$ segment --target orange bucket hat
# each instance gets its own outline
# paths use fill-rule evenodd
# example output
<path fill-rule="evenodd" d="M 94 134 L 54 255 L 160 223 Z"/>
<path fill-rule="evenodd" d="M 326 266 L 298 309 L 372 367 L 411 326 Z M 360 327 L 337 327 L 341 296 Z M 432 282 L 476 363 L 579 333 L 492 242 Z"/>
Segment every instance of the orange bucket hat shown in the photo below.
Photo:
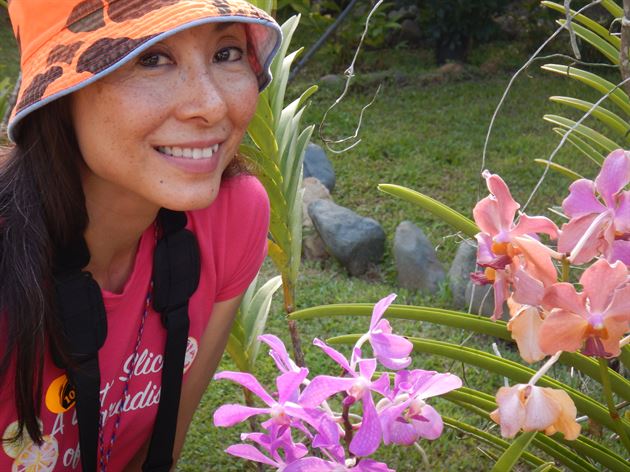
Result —
<path fill-rule="evenodd" d="M 9 0 L 9 14 L 20 51 L 22 80 L 16 103 L 9 120 L 8 135 L 14 141 L 17 125 L 25 116 L 52 101 L 77 90 L 107 75 L 152 45 L 175 33 L 198 25 L 217 22 L 238 22 L 246 25 L 249 59 L 258 80 L 259 90 L 264 89 L 271 79 L 269 66 L 281 42 L 281 30 L 273 18 L 244 0 Z"/>

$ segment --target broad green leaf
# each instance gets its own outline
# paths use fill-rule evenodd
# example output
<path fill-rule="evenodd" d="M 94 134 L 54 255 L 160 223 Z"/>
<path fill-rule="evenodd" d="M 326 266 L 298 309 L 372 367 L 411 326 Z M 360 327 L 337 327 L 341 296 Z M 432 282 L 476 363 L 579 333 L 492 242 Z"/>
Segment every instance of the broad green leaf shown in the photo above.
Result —
<path fill-rule="evenodd" d="M 534 471 L 531 472 L 547 472 L 553 469 L 553 463 L 551 462 L 543 464 L 542 465 L 532 470 Z"/>
<path fill-rule="evenodd" d="M 237 367 L 240 371 L 244 372 L 248 372 L 250 367 L 249 364 L 244 346 L 230 333 L 226 347 L 226 351 Z"/>
<path fill-rule="evenodd" d="M 432 323 L 478 333 L 505 340 L 511 340 L 511 336 L 504 321 L 493 321 L 488 317 L 438 308 L 392 304 L 387 310 L 386 315 L 387 319 L 399 319 Z M 337 304 L 307 308 L 295 311 L 289 316 L 293 319 L 301 320 L 339 316 L 357 316 L 370 317 L 375 304 Z M 565 353 L 560 357 L 559 362 L 573 367 L 586 375 L 599 382 L 601 376 L 598 364 L 591 358 L 578 353 Z M 611 369 L 609 369 L 612 390 L 623 399 L 630 401 L 630 381 Z M 629 351 L 624 347 L 622 354 Z"/>
<path fill-rule="evenodd" d="M 275 134 L 269 126 L 269 124 L 262 120 L 260 116 L 254 115 L 247 130 L 249 135 L 254 142 L 268 158 L 275 159 L 275 156 L 278 152 L 278 146 L 275 138 Z"/>
<path fill-rule="evenodd" d="M 264 90 L 259 96 L 258 102 L 255 114 L 259 116 L 261 120 L 267 123 L 273 123 L 273 112 L 269 102 L 267 90 Z"/>
<path fill-rule="evenodd" d="M 604 94 L 610 93 L 609 97 L 611 101 L 621 108 L 625 113 L 630 115 L 630 99 L 624 91 L 610 82 L 593 73 L 588 72 L 575 67 L 570 67 L 565 65 L 547 64 L 540 68 L 561 75 L 567 76 L 583 83 Z"/>
<path fill-rule="evenodd" d="M 299 273 L 299 267 L 301 260 L 302 236 L 302 203 L 304 191 L 303 187 L 299 189 L 296 194 L 295 203 L 289 224 L 291 231 L 291 250 L 289 266 L 289 273 L 294 286 L 296 284 Z M 302 180 L 302 175 L 298 175 L 300 184 Z"/>
<path fill-rule="evenodd" d="M 271 65 L 271 70 L 274 78 L 270 92 L 270 104 L 273 111 L 275 122 L 274 126 L 277 130 L 277 123 L 283 107 L 286 87 L 288 79 L 290 64 L 288 68 L 284 68 L 285 60 L 292 36 L 300 21 L 300 15 L 295 15 L 287 20 L 281 27 L 283 34 L 283 39 L 282 44 L 278 52 Z M 293 53 L 294 57 L 298 53 Z"/>
<path fill-rule="evenodd" d="M 274 241 L 268 239 L 268 252 L 269 256 L 273 261 L 275 265 L 280 271 L 284 273 L 288 270 L 288 258 L 286 254 L 281 247 L 277 245 Z"/>
<path fill-rule="evenodd" d="M 574 134 L 570 134 L 567 138 L 567 142 L 568 141 L 581 152 L 590 159 L 596 164 L 601 167 L 606 157 L 598 151 L 589 144 Z M 557 127 L 553 127 L 553 131 L 562 136 L 566 135 L 566 129 Z"/>
<path fill-rule="evenodd" d="M 275 129 L 281 132 L 284 130 L 282 123 L 282 115 L 285 113 L 288 106 L 283 109 L 281 105 L 284 103 L 285 91 L 287 85 L 290 72 L 290 68 L 294 60 L 301 51 L 303 49 L 300 49 L 288 55 L 284 60 L 278 76 L 278 94 L 275 98 L 276 101 L 272 102 L 272 108 L 274 112 L 274 118 L 275 120 L 274 125 Z M 279 135 L 279 141 L 283 140 Z"/>
<path fill-rule="evenodd" d="M 534 159 L 534 162 L 540 164 L 545 167 L 549 167 L 551 169 L 565 176 L 574 181 L 584 177 L 579 174 L 568 168 L 552 161 L 548 161 L 543 159 Z"/>
<path fill-rule="evenodd" d="M 245 307 L 251 304 L 251 300 L 256 292 L 258 278 L 260 274 L 258 273 L 248 287 L 243 295 L 240 305 L 238 314 L 241 315 L 242 313 L 242 307 Z M 239 322 L 240 316 L 235 319 L 235 324 Z M 241 338 L 244 339 L 246 338 Z"/>
<path fill-rule="evenodd" d="M 293 207 L 297 203 L 293 197 L 295 196 L 298 188 L 298 181 L 303 173 L 303 158 L 304 156 L 297 153 L 298 143 L 298 132 L 292 134 L 287 151 L 286 161 L 285 162 L 286 168 L 285 175 L 289 176 L 286 181 L 285 194 L 291 201 L 289 206 L 290 212 Z M 290 126 L 297 131 L 299 127 L 301 116 L 304 110 L 303 108 L 296 115 Z"/>
<path fill-rule="evenodd" d="M 390 184 L 379 184 L 378 189 L 383 192 L 393 195 L 415 204 L 429 211 L 458 230 L 473 238 L 480 230 L 473 221 L 457 212 L 446 205 L 434 199 L 416 191 L 401 186 Z"/>
<path fill-rule="evenodd" d="M 600 24 L 583 14 L 579 14 L 575 15 L 576 11 L 571 9 L 570 12 L 573 17 L 572 21 L 580 23 L 603 38 L 616 47 L 618 53 L 621 46 L 621 41 L 619 37 L 611 35 L 609 31 Z M 563 5 L 548 1 L 542 1 L 541 5 L 557 11 L 565 15 L 565 9 Z"/>
<path fill-rule="evenodd" d="M 536 434 L 536 432 L 522 432 L 503 453 L 490 472 L 507 472 L 511 471 L 528 447 Z"/>
<path fill-rule="evenodd" d="M 630 126 L 627 121 L 616 114 L 608 110 L 601 106 L 598 106 L 591 111 L 591 115 L 616 133 L 628 143 L 630 140 L 628 134 L 630 130 Z M 552 102 L 563 104 L 584 112 L 591 110 L 594 104 L 590 102 L 576 98 L 559 96 L 553 96 L 549 98 Z"/>
<path fill-rule="evenodd" d="M 257 357 L 260 345 L 258 338 L 264 332 L 267 321 L 273 295 L 282 284 L 282 280 L 280 276 L 275 276 L 269 280 L 261 287 L 256 292 L 249 305 L 246 306 L 243 315 L 243 327 L 245 334 L 245 347 L 248 359 L 252 368 Z"/>
<path fill-rule="evenodd" d="M 564 128 L 569 129 L 575 127 L 572 132 L 577 134 L 585 138 L 591 143 L 595 144 L 607 153 L 609 153 L 617 149 L 623 148 L 623 146 L 611 140 L 602 134 L 584 125 L 579 125 L 575 126 L 576 122 L 570 119 L 556 115 L 543 115 L 544 120 Z"/>
<path fill-rule="evenodd" d="M 281 186 L 283 181 L 283 176 L 275 160 L 266 156 L 258 149 L 252 146 L 241 144 L 239 148 L 239 152 L 257 167 L 263 173 L 267 175 L 279 186 Z"/>
<path fill-rule="evenodd" d="M 586 42 L 590 44 L 599 51 L 614 65 L 619 65 L 620 60 L 619 53 L 619 49 L 597 34 L 590 30 L 578 24 L 574 23 L 573 22 L 572 27 L 576 35 L 581 38 Z M 565 25 L 567 20 L 558 20 L 557 23 L 561 25 Z"/>

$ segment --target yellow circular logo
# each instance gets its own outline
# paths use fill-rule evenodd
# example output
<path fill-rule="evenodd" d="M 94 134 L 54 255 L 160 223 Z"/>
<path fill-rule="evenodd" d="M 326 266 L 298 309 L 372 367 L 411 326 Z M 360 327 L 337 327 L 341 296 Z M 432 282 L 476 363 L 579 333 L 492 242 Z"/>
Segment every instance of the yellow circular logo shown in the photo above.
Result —
<path fill-rule="evenodd" d="M 46 392 L 45 401 L 46 406 L 51 412 L 56 414 L 65 412 L 66 411 L 73 407 L 76 401 L 76 392 L 70 383 L 66 375 L 64 374 L 52 381 Z"/>

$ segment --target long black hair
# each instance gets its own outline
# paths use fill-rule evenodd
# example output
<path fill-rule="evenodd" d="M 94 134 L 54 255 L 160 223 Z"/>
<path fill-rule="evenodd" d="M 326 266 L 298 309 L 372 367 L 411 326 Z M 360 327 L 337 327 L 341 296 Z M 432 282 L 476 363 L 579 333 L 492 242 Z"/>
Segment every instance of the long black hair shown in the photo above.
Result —
<path fill-rule="evenodd" d="M 9 441 L 21 438 L 25 428 L 33 442 L 42 443 L 42 434 L 38 420 L 41 406 L 44 357 L 48 348 L 62 352 L 62 337 L 54 315 L 54 290 L 52 279 L 54 247 L 64 247 L 76 235 L 84 233 L 88 222 L 79 169 L 81 158 L 71 119 L 69 96 L 54 101 L 24 118 L 18 130 L 15 145 L 0 152 L 0 293 L 0 383 L 8 383 L 7 373 L 15 369 L 14 385 L 18 427 L 15 438 L 2 438 Z"/>

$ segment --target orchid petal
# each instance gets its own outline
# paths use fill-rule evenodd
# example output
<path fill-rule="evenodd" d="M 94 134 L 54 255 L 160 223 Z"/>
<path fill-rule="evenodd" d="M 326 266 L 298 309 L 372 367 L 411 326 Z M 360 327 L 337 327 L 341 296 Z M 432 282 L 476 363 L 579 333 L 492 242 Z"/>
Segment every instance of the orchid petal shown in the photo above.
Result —
<path fill-rule="evenodd" d="M 393 293 L 380 300 L 375 305 L 373 309 L 370 325 L 370 331 L 374 328 L 383 315 L 386 310 L 396 298 L 396 294 Z"/>
<path fill-rule="evenodd" d="M 610 225 L 610 219 L 606 218 L 597 220 L 602 214 L 591 214 L 576 218 L 563 225 L 561 234 L 558 239 L 558 251 L 562 253 L 571 253 L 572 262 L 576 264 L 581 264 L 589 261 L 600 253 L 605 249 L 606 241 L 602 241 L 604 232 L 607 226 Z M 585 244 L 576 252 L 572 253 L 587 231 L 592 233 Z"/>
<path fill-rule="evenodd" d="M 548 234 L 552 239 L 556 239 L 558 237 L 559 231 L 555 223 L 546 217 L 538 216 L 530 217 L 525 214 L 521 215 L 517 224 L 514 229 L 510 232 L 512 237 L 528 234 L 530 235 L 540 233 Z"/>
<path fill-rule="evenodd" d="M 370 386 L 370 390 L 375 391 L 384 396 L 388 396 L 390 389 L 390 378 L 388 373 L 383 373 L 379 378 L 379 379 L 374 382 L 372 382 Z"/>
<path fill-rule="evenodd" d="M 570 352 L 576 352 L 582 345 L 584 340 L 584 336 L 588 326 L 588 321 L 583 317 L 577 314 L 561 309 L 554 309 L 545 319 L 540 327 L 539 336 L 539 346 L 542 351 L 550 356 L 560 350 Z"/>
<path fill-rule="evenodd" d="M 268 465 L 277 467 L 281 465 L 262 454 L 257 448 L 251 445 L 245 444 L 236 444 L 229 447 L 224 451 L 231 455 L 242 458 L 252 461 L 266 464 Z"/>
<path fill-rule="evenodd" d="M 435 440 L 442 434 L 443 428 L 443 420 L 437 411 L 431 405 L 425 405 L 422 409 L 420 414 L 426 419 L 423 421 L 412 419 L 412 424 L 417 435 L 425 439 L 431 440 Z"/>
<path fill-rule="evenodd" d="M 274 360 L 279 370 L 283 372 L 300 370 L 291 359 L 284 344 L 277 336 L 269 334 L 265 334 L 258 336 L 259 340 L 266 343 L 271 349 L 269 353 Z"/>
<path fill-rule="evenodd" d="M 414 395 L 419 398 L 424 399 L 436 396 L 442 395 L 448 392 L 461 387 L 462 383 L 461 379 L 456 375 L 449 373 L 435 373 L 432 377 L 422 384 Z"/>
<path fill-rule="evenodd" d="M 617 198 L 617 206 L 615 209 L 615 226 L 616 230 L 623 233 L 630 232 L 630 191 L 621 192 Z"/>
<path fill-rule="evenodd" d="M 570 193 L 568 197 L 563 201 L 562 206 L 564 213 L 571 218 L 578 218 L 585 215 L 593 213 L 601 213 L 607 209 L 597 198 L 595 194 L 595 185 L 593 181 L 585 179 L 579 179 L 572 183 L 569 188 Z"/>
<path fill-rule="evenodd" d="M 498 235 L 501 231 L 501 221 L 498 215 L 500 210 L 496 201 L 492 196 L 485 197 L 477 203 L 473 209 L 473 217 L 475 222 L 481 231 L 491 236 Z"/>
<path fill-rule="evenodd" d="M 299 402 L 302 406 L 315 408 L 319 406 L 322 402 L 331 396 L 341 391 L 348 390 L 355 383 L 356 379 L 354 378 L 343 378 L 324 375 L 321 375 L 314 378 L 305 388 L 300 397 Z"/>
<path fill-rule="evenodd" d="M 225 371 L 215 374 L 214 378 L 218 380 L 223 379 L 230 380 L 246 388 L 263 400 L 266 404 L 270 406 L 276 403 L 276 402 L 265 390 L 258 381 L 251 373 Z"/>
<path fill-rule="evenodd" d="M 507 329 L 512 333 L 512 338 L 516 341 L 520 355 L 526 362 L 531 363 L 536 362 L 544 358 L 546 354 L 540 349 L 539 342 L 539 332 L 542 325 L 543 321 L 538 308 L 530 306 L 526 306 L 521 308 L 519 313 L 510 320 L 507 325 Z"/>
<path fill-rule="evenodd" d="M 326 472 L 336 470 L 334 469 L 340 465 L 329 461 L 314 457 L 305 457 L 307 458 L 302 458 L 286 466 L 283 470 L 283 472 Z"/>
<path fill-rule="evenodd" d="M 312 341 L 314 345 L 319 347 L 330 357 L 342 367 L 349 373 L 353 373 L 353 370 L 350 366 L 345 356 L 338 351 L 324 343 L 324 342 L 317 338 Z"/>
<path fill-rule="evenodd" d="M 496 400 L 499 408 L 490 414 L 491 418 L 501 426 L 501 435 L 506 438 L 512 438 L 519 432 L 525 419 L 525 410 L 521 402 L 519 389 L 523 385 L 519 384 L 512 387 L 502 387 L 497 391 Z"/>
<path fill-rule="evenodd" d="M 583 286 L 584 292 L 590 302 L 590 312 L 596 312 L 603 313 L 611 300 L 613 291 L 627 279 L 628 271 L 625 265 L 621 262 L 617 262 L 612 265 L 605 260 L 599 260 L 585 270 L 580 279 L 580 284 Z"/>
<path fill-rule="evenodd" d="M 579 295 L 576 291 L 574 286 L 569 283 L 563 282 L 561 283 L 557 283 L 548 288 L 543 299 L 543 305 L 550 310 L 554 308 L 560 308 L 570 312 L 578 314 L 585 318 L 589 315 L 584 305 L 584 297 Z"/>
<path fill-rule="evenodd" d="M 288 371 L 277 377 L 276 382 L 278 394 L 278 400 L 280 404 L 290 400 L 295 400 L 299 392 L 299 388 L 302 383 L 308 374 L 308 369 L 302 367 L 299 372 Z"/>
<path fill-rule="evenodd" d="M 219 407 L 214 413 L 213 418 L 215 427 L 229 427 L 241 422 L 252 416 L 260 414 L 270 414 L 270 408 L 257 408 L 245 406 L 237 404 L 226 404 Z"/>
<path fill-rule="evenodd" d="M 357 466 L 351 468 L 348 472 L 395 472 L 395 470 L 390 468 L 384 463 L 380 462 L 370 459 L 362 459 Z"/>
<path fill-rule="evenodd" d="M 499 212 L 500 229 L 508 229 L 512 224 L 516 212 L 520 206 L 512 197 L 507 185 L 499 175 L 490 173 L 485 171 L 483 175 L 486 180 L 486 183 L 491 193 L 496 199 Z"/>
<path fill-rule="evenodd" d="M 525 419 L 522 427 L 524 431 L 540 431 L 545 429 L 556 421 L 560 413 L 560 406 L 553 401 L 553 397 L 545 395 L 545 388 L 528 385 L 526 388 L 529 392 L 526 402 L 525 409 Z"/>
<path fill-rule="evenodd" d="M 552 425 L 545 430 L 545 434 L 553 434 L 557 431 L 562 432 L 565 440 L 575 440 L 579 435 L 581 427 L 576 421 L 577 410 L 573 401 L 569 396 L 566 391 L 557 389 L 543 388 L 544 394 L 558 405 L 560 410 L 559 414 L 553 425 Z"/>
<path fill-rule="evenodd" d="M 373 453 L 378 447 L 381 441 L 382 433 L 380 424 L 373 400 L 371 394 L 368 393 L 362 397 L 363 409 L 363 418 L 360 428 L 354 436 L 350 444 L 349 449 L 352 453 L 358 456 L 367 456 Z"/>
<path fill-rule="evenodd" d="M 614 208 L 614 195 L 623 189 L 630 181 L 630 160 L 626 152 L 622 149 L 618 149 L 609 154 L 606 158 L 599 174 L 595 180 L 595 186 L 606 204 L 610 208 Z"/>
<path fill-rule="evenodd" d="M 409 398 L 401 403 L 389 405 L 379 412 L 379 420 L 381 424 L 384 445 L 395 444 L 410 445 L 417 439 L 413 427 L 405 420 L 399 419 L 407 408 L 412 400 L 412 398 Z"/>
<path fill-rule="evenodd" d="M 363 359 L 358 362 L 359 370 L 360 375 L 369 381 L 372 377 L 376 369 L 377 363 L 375 359 Z"/>
<path fill-rule="evenodd" d="M 534 306 L 541 305 L 545 292 L 543 283 L 530 275 L 528 272 L 521 268 L 516 271 L 513 276 L 513 283 L 514 291 L 511 299 L 520 304 L 524 304 Z M 511 302 L 508 299 L 508 304 Z"/>
<path fill-rule="evenodd" d="M 501 318 L 503 314 L 503 304 L 507 297 L 508 292 L 507 281 L 507 276 L 503 273 L 501 271 L 497 271 L 493 285 L 494 293 L 494 310 L 491 319 L 496 320 Z"/>
<path fill-rule="evenodd" d="M 533 277 L 541 282 L 546 287 L 556 282 L 557 278 L 557 272 L 551 258 L 561 258 L 561 254 L 557 253 L 538 241 L 529 237 L 517 237 L 514 242 L 518 247 L 522 256 L 525 261 L 525 270 Z"/>
<path fill-rule="evenodd" d="M 630 322 L 630 285 L 627 285 L 615 291 L 612 299 L 604 315 L 604 319 L 613 319 L 617 322 L 624 322 L 622 321 Z"/>
<path fill-rule="evenodd" d="M 620 261 L 627 265 L 630 265 L 630 241 L 622 240 L 615 240 L 612 244 L 611 251 L 607 259 L 611 262 Z"/>
<path fill-rule="evenodd" d="M 481 265 L 487 264 L 492 262 L 497 256 L 492 252 L 492 244 L 493 244 L 491 236 L 485 233 L 479 233 L 474 237 L 477 241 L 477 263 Z"/>

